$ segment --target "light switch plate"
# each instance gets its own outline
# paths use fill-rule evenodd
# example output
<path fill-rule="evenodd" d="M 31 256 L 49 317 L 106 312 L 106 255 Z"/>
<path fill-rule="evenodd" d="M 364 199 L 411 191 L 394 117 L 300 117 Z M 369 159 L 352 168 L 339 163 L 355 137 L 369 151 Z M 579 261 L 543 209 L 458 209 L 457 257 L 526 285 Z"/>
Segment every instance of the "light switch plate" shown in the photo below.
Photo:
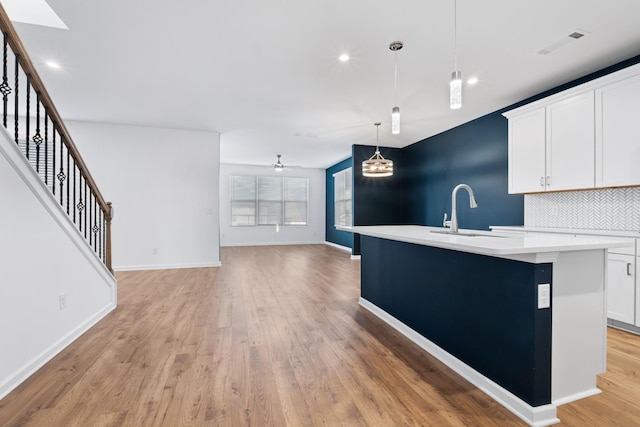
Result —
<path fill-rule="evenodd" d="M 551 297 L 550 292 L 550 284 L 538 284 L 538 309 L 550 308 L 550 301 Z"/>

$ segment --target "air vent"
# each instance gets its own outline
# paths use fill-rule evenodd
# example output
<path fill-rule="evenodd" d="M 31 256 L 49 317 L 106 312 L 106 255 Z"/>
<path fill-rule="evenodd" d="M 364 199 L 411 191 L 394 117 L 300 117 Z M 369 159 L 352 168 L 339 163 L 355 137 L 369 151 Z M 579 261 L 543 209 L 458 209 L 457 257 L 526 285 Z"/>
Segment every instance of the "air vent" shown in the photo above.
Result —
<path fill-rule="evenodd" d="M 542 49 L 536 52 L 542 55 L 547 55 L 560 48 L 575 40 L 579 39 L 585 36 L 586 32 L 582 30 L 575 30 L 575 31 L 564 37 L 558 40 Z"/>

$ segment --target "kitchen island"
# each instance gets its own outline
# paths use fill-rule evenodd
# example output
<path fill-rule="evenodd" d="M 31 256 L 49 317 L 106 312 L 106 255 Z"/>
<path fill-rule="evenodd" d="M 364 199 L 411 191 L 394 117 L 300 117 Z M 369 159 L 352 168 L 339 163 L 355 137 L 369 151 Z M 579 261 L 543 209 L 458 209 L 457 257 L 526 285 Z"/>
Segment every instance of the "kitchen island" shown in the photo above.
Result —
<path fill-rule="evenodd" d="M 606 369 L 606 309 L 605 288 L 607 249 L 626 244 L 616 240 L 555 236 L 517 236 L 472 230 L 460 230 L 460 234 L 450 234 L 443 228 L 416 226 L 355 226 L 352 231 L 361 234 L 361 305 L 408 337 L 531 425 L 542 426 L 557 423 L 556 406 L 598 393 L 595 377 Z"/>

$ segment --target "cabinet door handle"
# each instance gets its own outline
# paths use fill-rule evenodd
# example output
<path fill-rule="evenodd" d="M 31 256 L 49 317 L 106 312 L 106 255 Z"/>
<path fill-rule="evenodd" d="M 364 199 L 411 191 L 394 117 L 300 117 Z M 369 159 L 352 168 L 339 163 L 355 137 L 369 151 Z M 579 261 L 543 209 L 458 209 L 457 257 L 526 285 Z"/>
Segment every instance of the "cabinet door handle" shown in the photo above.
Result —
<path fill-rule="evenodd" d="M 547 186 L 551 186 L 551 181 L 550 176 L 547 176 L 546 179 L 546 184 Z"/>
<path fill-rule="evenodd" d="M 627 274 L 628 276 L 632 276 L 633 274 L 631 270 L 632 270 L 632 263 L 627 263 Z"/>
<path fill-rule="evenodd" d="M 544 182 L 544 177 L 540 177 L 540 186 L 544 187 L 545 183 Z"/>

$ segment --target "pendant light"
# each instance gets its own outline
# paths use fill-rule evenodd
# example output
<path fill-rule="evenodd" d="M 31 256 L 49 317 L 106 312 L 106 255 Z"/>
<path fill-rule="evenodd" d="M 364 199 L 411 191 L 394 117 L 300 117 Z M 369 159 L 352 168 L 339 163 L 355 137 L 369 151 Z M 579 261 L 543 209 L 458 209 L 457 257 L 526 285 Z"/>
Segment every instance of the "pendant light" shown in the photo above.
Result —
<path fill-rule="evenodd" d="M 399 41 L 395 41 L 389 45 L 389 49 L 394 52 L 394 78 L 395 100 L 395 105 L 392 109 L 391 124 L 392 122 L 392 134 L 400 134 L 400 111 L 397 105 L 397 51 L 403 48 L 403 42 Z"/>
<path fill-rule="evenodd" d="M 461 73 L 458 69 L 457 62 L 457 0 L 454 0 L 454 70 L 451 74 L 450 85 L 450 109 L 457 109 L 461 108 L 462 104 L 462 80 Z"/>
<path fill-rule="evenodd" d="M 369 159 L 362 162 L 362 174 L 366 177 L 387 177 L 393 175 L 393 161 L 384 158 L 380 153 L 378 143 L 380 122 L 373 123 L 376 127 L 376 151 Z"/>

